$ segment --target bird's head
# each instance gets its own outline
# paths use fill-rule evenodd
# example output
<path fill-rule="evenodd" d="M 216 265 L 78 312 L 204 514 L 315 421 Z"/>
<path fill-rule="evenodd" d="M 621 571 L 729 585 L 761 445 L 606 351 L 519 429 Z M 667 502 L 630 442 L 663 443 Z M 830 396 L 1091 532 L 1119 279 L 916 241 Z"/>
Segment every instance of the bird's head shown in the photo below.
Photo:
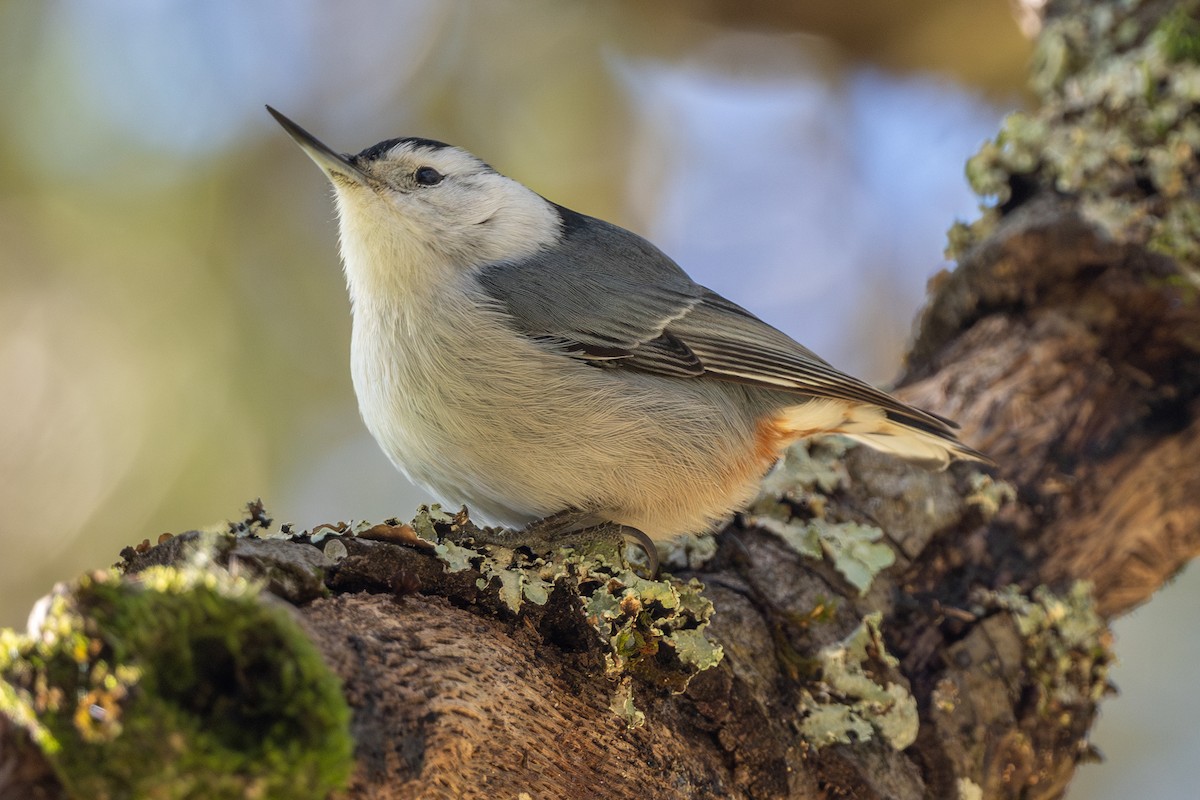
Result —
<path fill-rule="evenodd" d="M 339 218 L 341 253 L 355 304 L 379 296 L 418 291 L 422 286 L 496 262 L 520 260 L 559 240 L 563 225 L 555 206 L 528 188 L 498 172 L 468 151 L 436 141 L 414 137 L 386 140 L 354 155 L 337 153 L 270 106 L 268 110 L 329 179 L 334 189 Z"/>

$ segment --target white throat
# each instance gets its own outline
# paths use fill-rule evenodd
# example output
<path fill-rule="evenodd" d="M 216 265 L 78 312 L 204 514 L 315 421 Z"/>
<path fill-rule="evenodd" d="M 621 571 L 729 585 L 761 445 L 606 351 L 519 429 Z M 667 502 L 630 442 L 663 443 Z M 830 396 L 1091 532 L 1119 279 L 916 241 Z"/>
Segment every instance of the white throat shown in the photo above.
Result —
<path fill-rule="evenodd" d="M 531 190 L 503 176 L 492 173 L 469 185 L 434 196 L 416 192 L 391 194 L 357 186 L 335 188 L 340 227 L 340 249 L 351 300 L 356 308 L 376 304 L 403 306 L 416 297 L 439 293 L 438 288 L 457 283 L 465 273 L 489 263 L 520 260 L 556 242 L 561 237 L 562 223 L 554 207 Z"/>

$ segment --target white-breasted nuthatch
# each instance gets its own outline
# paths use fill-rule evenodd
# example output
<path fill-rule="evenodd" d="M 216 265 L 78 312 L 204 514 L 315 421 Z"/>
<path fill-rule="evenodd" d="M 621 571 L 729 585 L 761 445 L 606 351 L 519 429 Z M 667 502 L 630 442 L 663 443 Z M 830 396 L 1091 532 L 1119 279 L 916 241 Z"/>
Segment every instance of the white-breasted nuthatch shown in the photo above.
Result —
<path fill-rule="evenodd" d="M 943 467 L 953 459 L 987 460 L 955 438 L 951 421 L 915 408 L 837 370 L 793 339 L 692 279 L 664 253 L 632 232 L 554 204 L 459 148 L 421 138 L 389 139 L 352 156 L 336 153 L 269 106 L 271 114 L 325 173 L 333 185 L 340 226 L 340 249 L 353 310 L 352 376 L 363 420 L 388 457 L 412 481 L 493 521 L 519 525 L 569 509 L 635 529 L 658 541 L 710 529 L 753 495 L 759 481 L 788 445 L 803 437 L 833 432 L 924 465 Z"/>

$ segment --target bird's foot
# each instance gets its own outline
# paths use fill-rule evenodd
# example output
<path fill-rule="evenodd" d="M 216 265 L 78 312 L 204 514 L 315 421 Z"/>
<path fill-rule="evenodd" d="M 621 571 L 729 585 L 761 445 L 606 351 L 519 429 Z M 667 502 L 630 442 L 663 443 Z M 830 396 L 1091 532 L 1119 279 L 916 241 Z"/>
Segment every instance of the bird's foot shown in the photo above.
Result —
<path fill-rule="evenodd" d="M 651 578 L 657 578 L 660 563 L 657 547 L 651 538 L 640 530 L 599 518 L 592 512 L 569 509 L 530 523 L 522 529 L 486 528 L 473 533 L 472 537 L 477 543 L 498 545 L 511 548 L 526 548 L 536 554 L 552 553 L 565 546 L 580 550 L 596 549 L 605 545 L 614 546 L 623 557 L 625 544 L 633 544 L 644 552 L 647 570 Z"/>

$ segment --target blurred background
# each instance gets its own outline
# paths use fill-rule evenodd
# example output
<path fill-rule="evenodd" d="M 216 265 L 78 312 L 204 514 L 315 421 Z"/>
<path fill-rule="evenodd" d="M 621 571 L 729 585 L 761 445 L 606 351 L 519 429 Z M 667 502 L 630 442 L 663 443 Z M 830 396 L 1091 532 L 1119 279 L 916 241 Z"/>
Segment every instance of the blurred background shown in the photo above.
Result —
<path fill-rule="evenodd" d="M 1023 90 L 1029 47 L 1004 0 L 721 1 L 408 0 L 404 2 L 164 2 L 153 0 L 0 0 L 0 572 L 0 625 L 21 626 L 29 606 L 55 582 L 112 562 L 122 545 L 235 517 L 247 500 L 261 496 L 276 519 L 299 524 L 409 515 L 426 496 L 402 482 L 361 427 L 348 376 L 349 311 L 336 254 L 336 227 L 325 179 L 262 109 L 269 102 L 340 151 L 355 151 L 395 135 L 418 135 L 458 143 L 551 199 L 651 237 L 699 280 L 739 301 L 847 370 L 881 383 L 895 374 L 928 278 L 941 268 L 947 226 L 977 212 L 962 175 L 964 162 L 995 129 L 1004 113 L 1029 101 Z M 1200 640 L 1187 630 L 1200 600 L 1200 577 L 1194 567 L 1152 603 L 1117 623 L 1120 698 L 1108 701 L 1094 738 L 1110 763 L 1082 769 L 1071 798 L 1195 797 L 1189 766 L 1200 760 L 1196 693 L 1179 692 L 1200 656 Z"/>

